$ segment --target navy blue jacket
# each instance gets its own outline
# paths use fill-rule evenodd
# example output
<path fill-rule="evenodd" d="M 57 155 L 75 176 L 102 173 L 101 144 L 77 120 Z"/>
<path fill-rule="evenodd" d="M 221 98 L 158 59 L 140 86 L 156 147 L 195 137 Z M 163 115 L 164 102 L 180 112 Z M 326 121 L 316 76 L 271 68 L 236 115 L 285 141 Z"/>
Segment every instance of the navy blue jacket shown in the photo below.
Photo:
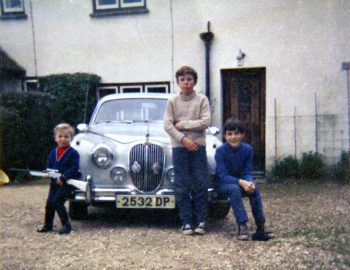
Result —
<path fill-rule="evenodd" d="M 252 147 L 248 144 L 244 143 L 240 143 L 240 145 L 238 148 L 234 148 L 227 142 L 217 148 L 215 155 L 216 165 L 216 174 L 218 175 L 221 184 L 237 184 L 238 186 L 238 181 L 241 179 L 249 181 L 253 181 L 252 171 L 253 167 L 253 151 Z"/>
<path fill-rule="evenodd" d="M 51 169 L 55 169 L 59 171 L 62 175 L 60 178 L 64 183 L 68 180 L 71 179 L 79 179 L 80 175 L 79 168 L 79 162 L 80 158 L 78 153 L 74 148 L 70 147 L 60 160 L 57 160 L 57 151 L 58 147 L 56 147 L 56 148 L 50 151 L 49 157 L 48 168 Z"/>

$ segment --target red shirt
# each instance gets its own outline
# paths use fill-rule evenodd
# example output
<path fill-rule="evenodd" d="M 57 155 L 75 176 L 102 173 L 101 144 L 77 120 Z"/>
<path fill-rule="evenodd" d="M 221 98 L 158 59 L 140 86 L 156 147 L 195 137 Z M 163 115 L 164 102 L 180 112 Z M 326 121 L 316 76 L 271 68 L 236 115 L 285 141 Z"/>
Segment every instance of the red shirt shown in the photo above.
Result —
<path fill-rule="evenodd" d="M 60 161 L 63 156 L 68 150 L 71 147 L 69 146 L 64 148 L 62 147 L 57 147 L 56 153 L 56 157 L 57 161 Z"/>

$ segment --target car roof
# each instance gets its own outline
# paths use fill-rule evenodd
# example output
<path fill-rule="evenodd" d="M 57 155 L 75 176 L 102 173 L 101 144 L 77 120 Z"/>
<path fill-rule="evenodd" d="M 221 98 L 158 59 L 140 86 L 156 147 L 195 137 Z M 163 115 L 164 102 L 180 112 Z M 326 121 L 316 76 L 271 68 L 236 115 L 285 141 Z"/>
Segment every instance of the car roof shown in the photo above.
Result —
<path fill-rule="evenodd" d="M 142 98 L 153 98 L 158 99 L 156 98 L 164 99 L 168 99 L 173 96 L 174 96 L 174 94 L 166 93 L 121 93 L 119 94 L 110 94 L 105 96 L 99 100 L 100 103 L 103 102 L 111 100 L 119 99 L 123 99 Z"/>

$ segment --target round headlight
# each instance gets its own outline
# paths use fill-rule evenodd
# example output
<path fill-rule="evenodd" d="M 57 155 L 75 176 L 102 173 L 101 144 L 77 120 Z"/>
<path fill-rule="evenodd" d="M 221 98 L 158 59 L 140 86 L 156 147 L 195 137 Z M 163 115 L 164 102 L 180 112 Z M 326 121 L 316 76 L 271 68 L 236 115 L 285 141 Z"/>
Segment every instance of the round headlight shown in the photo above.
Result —
<path fill-rule="evenodd" d="M 126 180 L 127 176 L 126 170 L 121 167 L 116 167 L 111 170 L 110 175 L 112 179 L 113 182 L 117 184 L 121 184 L 122 183 Z"/>
<path fill-rule="evenodd" d="M 98 167 L 103 168 L 108 168 L 112 165 L 113 159 L 113 155 L 109 149 L 105 148 L 99 148 L 93 153 L 92 158 L 93 161 Z"/>
<path fill-rule="evenodd" d="M 175 183 L 175 173 L 173 168 L 172 168 L 168 170 L 166 174 L 168 181 L 173 184 Z"/>

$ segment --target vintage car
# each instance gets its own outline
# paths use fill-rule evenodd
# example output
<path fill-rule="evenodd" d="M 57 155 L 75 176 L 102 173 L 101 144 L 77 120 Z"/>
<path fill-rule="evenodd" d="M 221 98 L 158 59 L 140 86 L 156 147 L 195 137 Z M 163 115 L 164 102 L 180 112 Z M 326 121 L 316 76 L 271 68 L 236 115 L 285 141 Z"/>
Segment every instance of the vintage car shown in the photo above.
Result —
<path fill-rule="evenodd" d="M 69 214 L 72 219 L 80 219 L 86 217 L 88 213 L 88 206 L 103 206 L 112 205 L 118 209 L 132 208 L 153 209 L 176 209 L 174 182 L 174 171 L 172 161 L 172 153 L 170 139 L 163 127 L 163 118 L 167 102 L 171 94 L 139 94 L 114 94 L 106 96 L 99 100 L 92 116 L 89 124 L 81 124 L 77 126 L 79 132 L 72 141 L 72 146 L 80 153 L 80 168 L 82 175 L 81 180 L 86 182 L 86 191 L 76 190 L 69 201 Z M 217 180 L 215 173 L 215 163 L 214 156 L 216 148 L 223 143 L 216 136 L 219 132 L 219 128 L 211 127 L 207 131 L 207 146 L 208 166 L 210 178 L 210 185 L 208 192 L 209 215 L 213 218 L 225 218 L 230 208 L 229 201 L 225 198 L 219 198 L 216 189 Z"/>

